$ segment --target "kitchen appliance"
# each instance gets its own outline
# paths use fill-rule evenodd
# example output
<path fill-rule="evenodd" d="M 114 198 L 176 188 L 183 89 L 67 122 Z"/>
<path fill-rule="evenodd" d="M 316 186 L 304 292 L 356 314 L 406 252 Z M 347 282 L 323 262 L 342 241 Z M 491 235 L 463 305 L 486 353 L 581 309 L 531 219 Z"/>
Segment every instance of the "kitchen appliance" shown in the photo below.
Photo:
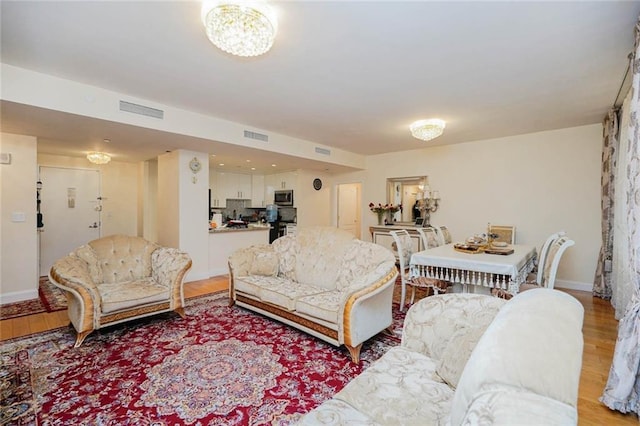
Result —
<path fill-rule="evenodd" d="M 281 206 L 294 206 L 293 195 L 293 190 L 275 190 L 274 193 L 274 204 Z"/>

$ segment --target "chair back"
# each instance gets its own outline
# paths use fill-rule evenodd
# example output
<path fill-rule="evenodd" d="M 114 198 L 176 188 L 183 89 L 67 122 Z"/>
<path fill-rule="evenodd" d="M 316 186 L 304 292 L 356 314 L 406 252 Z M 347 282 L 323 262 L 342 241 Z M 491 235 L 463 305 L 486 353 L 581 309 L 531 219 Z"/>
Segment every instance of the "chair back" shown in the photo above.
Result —
<path fill-rule="evenodd" d="M 420 235 L 423 245 L 425 249 L 429 249 L 437 247 L 442 244 L 434 228 L 417 228 L 417 230 Z"/>
<path fill-rule="evenodd" d="M 544 263 L 539 263 L 539 274 L 542 269 L 542 278 L 538 283 L 541 287 L 545 287 L 550 289 L 554 289 L 555 279 L 561 257 L 564 252 L 568 247 L 572 246 L 576 243 L 566 236 L 561 236 L 553 242 L 552 242 L 545 257 Z"/>
<path fill-rule="evenodd" d="M 410 259 L 413 251 L 412 243 L 410 235 L 407 230 L 397 230 L 393 231 L 390 231 L 396 245 L 398 254 L 398 259 L 400 266 L 401 272 L 408 270 L 409 266 Z M 404 280 L 404 273 L 402 273 L 403 279 Z"/>
<path fill-rule="evenodd" d="M 537 268 L 536 281 L 538 284 L 542 283 L 543 279 L 544 266 L 549 252 L 549 250 L 552 244 L 561 237 L 567 235 L 563 230 L 558 232 L 550 235 L 541 247 L 537 262 L 538 266 Z"/>
<path fill-rule="evenodd" d="M 491 225 L 490 228 L 490 233 L 498 235 L 493 241 L 502 242 L 509 244 L 515 244 L 515 234 L 516 230 L 515 226 L 511 226 Z"/>
<path fill-rule="evenodd" d="M 452 243 L 452 238 L 450 232 L 446 226 L 440 226 L 441 236 L 441 238 L 443 242 L 443 244 L 448 244 Z"/>

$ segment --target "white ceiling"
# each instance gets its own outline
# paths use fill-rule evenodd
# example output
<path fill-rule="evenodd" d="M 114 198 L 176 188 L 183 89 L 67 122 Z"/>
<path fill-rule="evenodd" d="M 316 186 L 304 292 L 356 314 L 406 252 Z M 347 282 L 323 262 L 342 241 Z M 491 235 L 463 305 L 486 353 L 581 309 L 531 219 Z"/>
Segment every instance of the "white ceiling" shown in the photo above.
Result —
<path fill-rule="evenodd" d="M 506 2 L 292 1 L 271 2 L 279 15 L 279 31 L 272 51 L 257 58 L 237 58 L 221 52 L 208 41 L 199 19 L 200 2 L 97 1 L 1 1 L 1 59 L 4 63 L 84 83 L 163 104 L 366 155 L 486 139 L 598 123 L 614 102 L 627 67 L 627 56 L 633 46 L 633 32 L 640 10 L 639 1 Z M 175 148 L 197 149 L 203 141 L 129 126 L 2 102 L 2 130 L 39 136 L 40 151 L 70 155 L 96 148 L 114 153 L 120 160 L 138 161 Z M 210 151 L 237 167 L 250 159 L 262 169 L 273 163 L 320 168 L 324 166 L 264 152 L 255 153 L 225 144 L 213 145 Z M 444 135 L 428 143 L 412 138 L 407 128 L 414 119 L 438 117 L 448 121 Z M 113 141 L 106 148 L 101 141 L 104 137 Z"/>

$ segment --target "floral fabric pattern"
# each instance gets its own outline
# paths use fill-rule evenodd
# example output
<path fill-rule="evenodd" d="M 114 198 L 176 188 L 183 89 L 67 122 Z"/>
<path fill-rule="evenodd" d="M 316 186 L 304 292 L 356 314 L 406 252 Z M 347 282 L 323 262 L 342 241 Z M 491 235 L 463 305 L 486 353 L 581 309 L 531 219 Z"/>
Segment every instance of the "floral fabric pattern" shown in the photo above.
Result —
<path fill-rule="evenodd" d="M 618 111 L 612 109 L 608 114 L 604 121 L 604 134 L 602 152 L 602 168 L 601 175 L 602 245 L 600 249 L 594 281 L 593 294 L 598 297 L 609 300 L 612 294 L 611 279 L 611 270 L 604 267 L 606 262 L 611 262 L 613 254 L 613 217 L 615 197 L 615 178 L 617 174 L 617 159 L 619 142 L 618 115 Z"/>
<path fill-rule="evenodd" d="M 634 412 L 640 415 L 640 17 L 635 27 L 635 45 L 631 61 L 632 81 L 630 109 L 630 123 L 627 158 L 628 162 L 626 172 L 627 186 L 626 191 L 628 238 L 626 243 L 628 248 L 631 284 L 633 291 L 633 296 L 618 327 L 618 335 L 613 360 L 606 387 L 600 400 L 610 408 L 623 412 Z"/>

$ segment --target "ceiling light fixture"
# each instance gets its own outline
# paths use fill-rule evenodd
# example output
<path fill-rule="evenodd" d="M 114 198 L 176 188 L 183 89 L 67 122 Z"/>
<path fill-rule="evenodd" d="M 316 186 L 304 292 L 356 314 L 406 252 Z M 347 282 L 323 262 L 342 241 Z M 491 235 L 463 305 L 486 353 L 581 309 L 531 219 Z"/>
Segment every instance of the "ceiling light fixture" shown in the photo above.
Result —
<path fill-rule="evenodd" d="M 93 151 L 88 153 L 86 157 L 91 163 L 98 164 L 106 164 L 110 162 L 112 157 L 108 154 L 103 152 L 97 152 Z"/>
<path fill-rule="evenodd" d="M 277 21 L 275 13 L 263 0 L 246 1 L 240 0 L 205 0 L 202 5 L 201 18 L 208 37 L 211 42 L 223 51 L 237 56 L 248 57 L 256 56 L 266 53 L 272 47 L 277 31 Z"/>
<path fill-rule="evenodd" d="M 444 120 L 436 119 L 428 119 L 424 120 L 418 120 L 411 124 L 409 128 L 413 137 L 426 141 L 431 140 L 441 135 L 442 135 L 446 124 Z"/>

